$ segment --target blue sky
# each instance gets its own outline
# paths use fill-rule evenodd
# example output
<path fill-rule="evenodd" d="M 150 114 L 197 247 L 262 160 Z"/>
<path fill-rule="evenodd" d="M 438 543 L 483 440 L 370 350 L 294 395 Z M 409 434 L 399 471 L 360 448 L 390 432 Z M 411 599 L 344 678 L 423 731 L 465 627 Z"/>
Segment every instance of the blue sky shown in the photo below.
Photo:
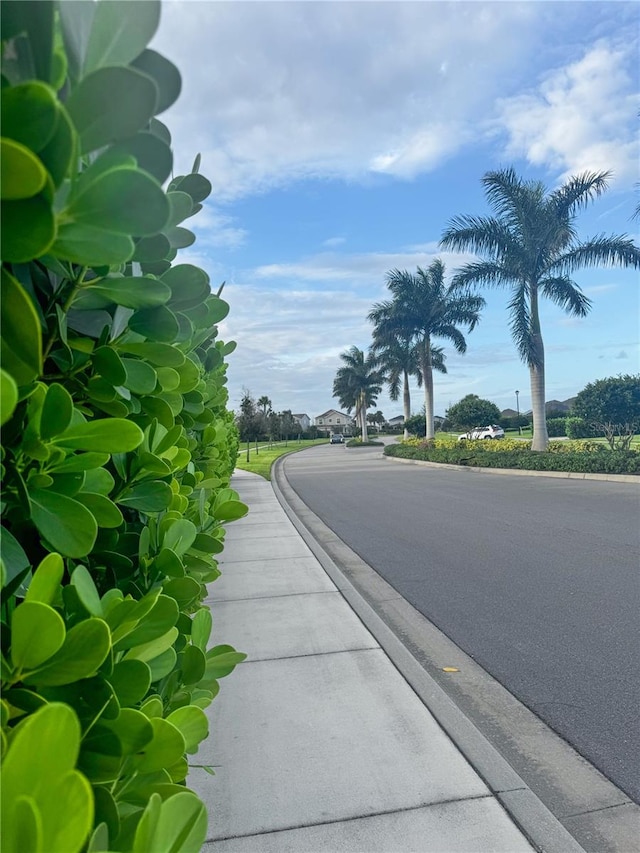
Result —
<path fill-rule="evenodd" d="M 355 0 L 296 2 L 212 2 L 165 0 L 160 28 L 153 45 L 179 66 L 183 79 L 182 97 L 162 118 L 172 131 L 177 173 L 188 171 L 197 152 L 215 191 L 193 223 L 198 242 L 180 254 L 181 261 L 197 263 L 209 272 L 214 287 L 226 280 L 224 295 L 232 307 L 220 336 L 239 342 L 229 367 L 230 406 L 237 409 L 244 387 L 256 397 L 267 394 L 276 408 L 316 415 L 338 404 L 331 393 L 340 353 L 353 345 L 367 349 L 372 331 L 366 317 L 373 303 L 386 298 L 385 273 L 394 267 L 413 271 L 440 256 L 450 273 L 471 257 L 437 250 L 443 227 L 454 215 L 488 213 L 480 180 L 485 171 L 511 165 L 522 175 L 555 186 L 574 173 L 613 170 L 609 191 L 579 216 L 580 237 L 614 233 L 637 235 L 638 221 L 630 221 L 638 198 L 639 29 L 640 6 L 623 2 L 370 2 Z M 594 379 L 639 371 L 640 291 L 637 271 L 614 269 L 582 270 L 574 277 L 594 303 L 589 317 L 577 320 L 546 304 L 542 316 L 547 363 L 547 400 L 568 398 Z M 507 291 L 490 291 L 480 325 L 468 336 L 466 356 L 458 356 L 445 344 L 449 374 L 435 377 L 435 411 L 439 415 L 468 392 L 493 400 L 500 408 L 515 407 L 515 388 L 523 411 L 530 407 L 528 370 L 519 360 L 508 331 Z M 377 404 L 388 418 L 402 412 L 383 392 Z M 417 412 L 424 401 L 416 387 L 411 406 Z"/>

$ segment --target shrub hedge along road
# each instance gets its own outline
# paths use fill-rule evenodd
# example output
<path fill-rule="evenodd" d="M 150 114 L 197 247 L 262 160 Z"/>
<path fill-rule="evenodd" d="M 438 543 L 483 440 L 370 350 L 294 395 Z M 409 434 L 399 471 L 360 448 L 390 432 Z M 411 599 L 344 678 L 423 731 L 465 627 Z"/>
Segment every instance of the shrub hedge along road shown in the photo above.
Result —
<path fill-rule="evenodd" d="M 385 455 L 403 458 L 476 467 L 507 468 L 526 470 L 555 471 L 583 473 L 640 474 L 640 453 L 633 450 L 609 450 L 602 444 L 592 441 L 566 441 L 550 443 L 548 451 L 543 453 L 531 451 L 531 442 L 514 439 L 459 441 L 450 438 L 442 439 L 427 442 L 423 439 L 410 439 L 405 442 L 386 446 L 384 451 Z"/>
<path fill-rule="evenodd" d="M 203 802 L 185 786 L 188 762 L 209 730 L 204 710 L 218 693 L 218 681 L 245 657 L 227 645 L 211 645 L 212 616 L 203 604 L 207 584 L 220 576 L 215 557 L 223 550 L 224 525 L 248 511 L 228 485 L 239 447 L 232 414 L 226 410 L 225 359 L 236 346 L 217 339 L 217 324 L 227 315 L 228 305 L 212 291 L 204 269 L 174 262 L 178 251 L 196 239 L 184 223 L 200 209 L 211 188 L 196 162 L 190 174 L 173 178 L 169 130 L 155 117 L 174 102 L 180 91 L 180 73 L 167 59 L 147 47 L 159 22 L 159 2 L 9 2 L 2 4 L 2 304 L 1 324 L 2 484 L 2 852 L 200 851 L 208 822 Z"/>

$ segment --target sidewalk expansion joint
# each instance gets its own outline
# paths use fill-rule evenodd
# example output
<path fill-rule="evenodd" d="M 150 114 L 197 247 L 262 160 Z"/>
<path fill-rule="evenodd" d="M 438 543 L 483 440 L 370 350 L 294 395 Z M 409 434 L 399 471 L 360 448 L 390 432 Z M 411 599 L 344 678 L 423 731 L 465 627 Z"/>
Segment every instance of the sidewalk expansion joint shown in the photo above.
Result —
<path fill-rule="evenodd" d="M 599 813 L 629 805 L 637 805 L 629 799 L 622 800 L 622 802 L 610 805 L 569 814 L 564 814 L 559 817 L 563 820 L 567 820 L 592 814 Z"/>
<path fill-rule="evenodd" d="M 339 590 L 328 590 L 307 591 L 292 593 L 280 593 L 272 595 L 267 595 L 239 598 L 231 598 L 219 599 L 209 598 L 205 599 L 206 602 L 217 605 L 224 604 L 228 602 L 245 601 L 254 601 L 271 600 L 277 598 L 287 598 L 291 597 L 333 594 L 340 594 Z"/>
<path fill-rule="evenodd" d="M 322 652 L 312 652 L 304 654 L 294 654 L 268 658 L 246 659 L 239 664 L 241 667 L 251 663 L 255 664 L 276 661 L 307 658 L 315 658 L 360 652 L 382 651 L 381 646 L 377 644 L 373 646 L 360 646 L 353 648 Z"/>
<path fill-rule="evenodd" d="M 241 834 L 211 837 L 206 839 L 205 843 L 211 843 L 239 838 L 247 838 L 280 833 L 294 830 L 348 823 L 365 819 L 417 811 L 433 807 L 478 800 L 490 800 L 495 798 L 490 794 L 481 794 L 464 797 L 444 799 L 396 809 L 375 811 L 348 817 L 294 824 L 271 829 L 267 829 Z"/>

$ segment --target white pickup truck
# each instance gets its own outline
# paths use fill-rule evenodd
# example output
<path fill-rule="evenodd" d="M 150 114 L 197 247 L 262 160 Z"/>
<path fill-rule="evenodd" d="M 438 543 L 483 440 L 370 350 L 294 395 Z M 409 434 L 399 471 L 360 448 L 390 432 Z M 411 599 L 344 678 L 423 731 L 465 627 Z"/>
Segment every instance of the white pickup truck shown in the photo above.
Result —
<path fill-rule="evenodd" d="M 503 438 L 505 434 L 503 429 L 498 425 L 489 425 L 484 427 L 476 427 L 466 433 L 462 434 L 458 437 L 458 441 L 465 440 L 492 439 L 496 439 Z"/>

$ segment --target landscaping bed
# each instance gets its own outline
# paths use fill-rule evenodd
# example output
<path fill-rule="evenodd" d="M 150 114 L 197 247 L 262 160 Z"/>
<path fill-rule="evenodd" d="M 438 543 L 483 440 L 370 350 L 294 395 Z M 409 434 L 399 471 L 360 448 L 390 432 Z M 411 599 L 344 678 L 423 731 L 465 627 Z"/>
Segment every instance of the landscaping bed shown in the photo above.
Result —
<path fill-rule="evenodd" d="M 411 439 L 405 442 L 387 446 L 384 451 L 385 455 L 401 458 L 474 467 L 585 473 L 640 474 L 640 453 L 634 450 L 609 450 L 601 444 L 589 441 L 552 442 L 546 452 L 532 451 L 530 442 L 506 439 L 498 441 L 472 441 L 454 442 L 449 439 L 431 441 Z"/>

